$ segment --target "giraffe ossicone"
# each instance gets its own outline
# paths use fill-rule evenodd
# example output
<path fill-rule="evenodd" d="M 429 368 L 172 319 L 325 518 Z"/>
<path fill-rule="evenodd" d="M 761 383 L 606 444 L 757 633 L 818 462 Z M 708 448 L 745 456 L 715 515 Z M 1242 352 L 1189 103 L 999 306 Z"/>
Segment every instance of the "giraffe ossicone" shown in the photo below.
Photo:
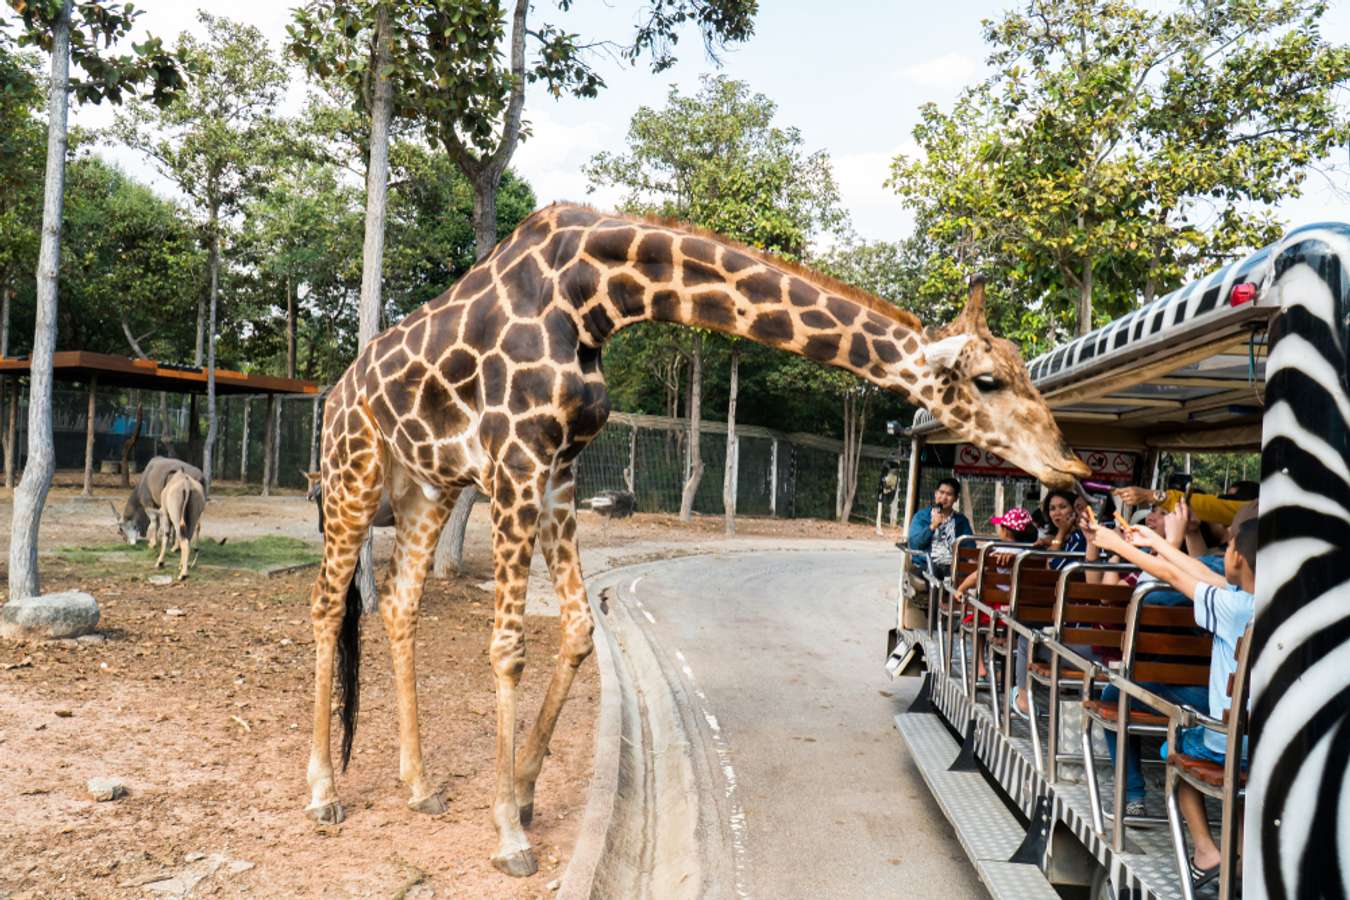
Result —
<path fill-rule="evenodd" d="M 324 556 L 311 598 L 316 650 L 314 726 L 308 773 L 311 815 L 325 822 L 340 818 L 329 743 L 335 653 L 344 690 L 344 767 L 354 729 L 359 599 L 351 585 L 361 543 L 387 490 L 397 531 L 390 571 L 380 589 L 380 611 L 390 641 L 398 699 L 401 779 L 410 787 L 410 807 L 431 813 L 443 808 L 423 765 L 415 684 L 414 639 L 421 594 L 439 533 L 461 489 L 472 483 L 490 499 L 496 605 L 489 654 L 498 694 L 496 784 L 492 813 L 500 840 L 493 864 L 510 875 L 531 875 L 537 867 L 523 827 L 532 815 L 535 783 L 576 669 L 592 651 L 592 618 L 582 581 L 576 535 L 573 462 L 606 421 L 610 406 L 600 365 L 603 343 L 620 328 L 650 319 L 718 330 L 848 370 L 931 410 L 953 433 L 1011 461 L 1049 484 L 1065 485 L 1088 472 L 1065 443 L 1046 405 L 1032 386 L 1015 346 L 988 333 L 979 282 L 959 318 L 928 335 L 916 317 L 860 290 L 702 231 L 674 223 L 605 214 L 583 206 L 557 204 L 535 212 L 448 291 L 372 340 L 335 385 L 325 403 L 321 468 Z M 561 648 L 538 720 L 518 750 L 516 738 L 516 687 L 524 662 L 524 608 L 529 562 L 539 541 L 560 603 Z"/>

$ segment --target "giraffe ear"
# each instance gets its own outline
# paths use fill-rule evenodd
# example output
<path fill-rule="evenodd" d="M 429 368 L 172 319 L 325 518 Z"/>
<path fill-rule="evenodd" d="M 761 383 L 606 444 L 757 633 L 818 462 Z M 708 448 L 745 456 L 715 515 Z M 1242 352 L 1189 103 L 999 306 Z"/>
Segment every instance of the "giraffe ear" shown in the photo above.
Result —
<path fill-rule="evenodd" d="M 950 370 L 955 368 L 956 361 L 964 347 L 973 337 L 968 334 L 959 334 L 927 344 L 924 349 L 924 356 L 929 368 L 935 371 Z"/>

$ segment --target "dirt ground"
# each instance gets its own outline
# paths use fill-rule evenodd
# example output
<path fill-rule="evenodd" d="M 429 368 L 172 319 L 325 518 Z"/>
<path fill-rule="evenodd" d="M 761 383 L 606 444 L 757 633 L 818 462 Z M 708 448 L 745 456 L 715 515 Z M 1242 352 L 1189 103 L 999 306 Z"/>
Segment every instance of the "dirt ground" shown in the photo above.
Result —
<path fill-rule="evenodd" d="M 482 585 L 490 570 L 485 506 L 480 504 L 470 527 L 464 575 L 428 583 L 418 644 L 422 734 L 428 768 L 450 799 L 449 812 L 433 819 L 408 811 L 399 777 L 395 700 L 383 628 L 366 620 L 360 721 L 351 768 L 337 783 L 349 819 L 338 827 L 318 828 L 304 816 L 313 656 L 307 600 L 313 569 L 272 578 L 253 573 L 197 570 L 188 582 L 156 587 L 145 581 L 150 566 L 90 573 L 58 555 L 63 547 L 109 544 L 115 537 L 109 502 L 126 494 L 109 479 L 90 501 L 78 498 L 78 475 L 61 472 L 48 503 L 40 540 L 44 591 L 78 588 L 96 596 L 102 611 L 98 638 L 37 644 L 0 643 L 0 887 L 0 898 L 194 896 L 548 897 L 566 866 L 586 800 L 599 689 L 594 663 L 583 665 L 564 711 L 538 786 L 534 824 L 528 830 L 542 867 L 536 877 L 518 882 L 497 873 L 488 862 L 496 842 L 488 811 L 493 785 L 495 695 L 486 657 L 493 603 Z M 282 535 L 318 542 L 313 507 L 293 492 L 272 499 L 237 495 L 225 484 L 208 506 L 204 533 L 214 539 Z M 722 532 L 721 518 L 700 518 L 684 526 L 674 516 L 644 515 L 614 522 L 583 511 L 580 532 L 582 546 L 641 550 L 715 541 Z M 522 732 L 540 704 L 558 642 L 556 619 L 542 614 L 528 618 L 528 665 L 521 685 Z M 870 527 L 823 522 L 744 519 L 738 535 L 876 540 Z M 115 777 L 128 788 L 125 798 L 94 802 L 85 784 L 94 777 Z M 0 496 L 0 536 L 8 539 L 9 498 Z M 389 536 L 377 539 L 377 558 L 388 553 Z"/>

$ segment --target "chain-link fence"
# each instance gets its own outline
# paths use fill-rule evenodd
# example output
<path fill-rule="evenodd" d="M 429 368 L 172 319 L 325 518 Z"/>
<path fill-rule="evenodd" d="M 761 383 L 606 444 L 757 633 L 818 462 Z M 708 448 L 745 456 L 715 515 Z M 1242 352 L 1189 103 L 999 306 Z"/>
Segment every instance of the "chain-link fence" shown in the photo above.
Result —
<path fill-rule="evenodd" d="M 737 428 L 733 470 L 737 514 L 791 518 L 834 518 L 841 499 L 842 442 L 814 435 L 785 433 L 754 426 Z M 630 490 L 640 511 L 678 512 L 689 466 L 687 420 L 614 412 L 606 428 L 580 455 L 576 464 L 578 497 L 584 498 L 605 490 Z M 304 472 L 314 467 L 316 433 L 314 416 L 322 411 L 314 396 L 230 396 L 217 397 L 218 429 L 213 478 L 261 486 L 268 448 L 273 453 L 272 484 L 292 488 L 305 487 Z M 136 430 L 138 404 L 140 408 L 139 436 L 129 456 L 137 472 L 156 454 L 172 455 L 200 464 L 207 427 L 205 398 L 154 391 L 101 388 L 95 392 L 95 471 L 120 461 L 124 443 Z M 61 384 L 53 389 L 53 417 L 57 468 L 75 470 L 84 468 L 88 389 Z M 709 421 L 701 423 L 700 453 L 704 471 L 693 503 L 696 513 L 723 514 L 723 481 L 728 461 L 726 424 Z M 850 517 L 870 522 L 875 517 L 875 497 L 884 459 L 895 456 L 899 449 L 863 445 Z M 27 398 L 22 393 L 16 424 L 18 464 L 21 468 L 26 450 Z M 3 421 L 7 423 L 12 393 L 6 391 Z"/>

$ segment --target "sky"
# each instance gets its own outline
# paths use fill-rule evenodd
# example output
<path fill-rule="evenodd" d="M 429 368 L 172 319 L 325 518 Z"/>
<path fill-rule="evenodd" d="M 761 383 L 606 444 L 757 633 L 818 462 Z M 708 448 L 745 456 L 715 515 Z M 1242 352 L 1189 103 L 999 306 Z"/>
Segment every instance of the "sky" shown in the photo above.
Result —
<path fill-rule="evenodd" d="M 660 75 L 605 59 L 597 64 L 608 85 L 597 99 L 551 98 L 536 84 L 527 96 L 525 115 L 534 133 L 517 151 L 512 165 L 534 188 L 541 205 L 556 200 L 581 200 L 612 207 L 618 196 L 602 192 L 588 195 L 582 167 L 599 150 L 621 150 L 631 115 L 642 105 L 661 107 L 672 83 L 687 95 L 697 90 L 699 75 L 715 71 L 743 81 L 778 104 L 778 124 L 798 127 L 809 153 L 824 148 L 831 156 L 843 203 L 860 237 L 893 241 L 908 236 L 913 219 L 884 184 L 894 155 L 916 150 L 911 134 L 922 103 L 933 101 L 948 109 L 960 90 L 985 74 L 981 21 L 1014 4 L 987 0 L 946 0 L 940 10 L 913 2 L 846 0 L 762 0 L 752 40 L 723 54 L 720 68 L 708 59 L 696 32 L 690 29 L 678 44 L 680 64 Z M 1350 149 L 1342 147 L 1304 182 L 1304 196 L 1281 204 L 1276 211 L 1293 226 L 1328 219 L 1350 221 Z M 568 14 L 557 13 L 554 2 L 540 0 L 530 22 L 554 21 L 587 38 L 626 39 L 640 4 L 634 0 L 579 0 Z M 234 0 L 228 3 L 204 3 L 201 8 L 258 26 L 274 47 L 281 47 L 293 3 Z M 193 4 L 172 0 L 141 0 L 139 28 L 171 41 L 181 30 L 200 31 Z M 146 161 L 123 147 L 100 150 L 138 177 L 171 191 Z M 1350 38 L 1350 0 L 1335 1 L 1322 22 L 1324 35 Z M 111 122 L 111 110 L 94 107 L 74 110 L 72 122 L 100 127 Z M 297 111 L 304 97 L 303 76 L 297 73 L 283 112 Z"/>

